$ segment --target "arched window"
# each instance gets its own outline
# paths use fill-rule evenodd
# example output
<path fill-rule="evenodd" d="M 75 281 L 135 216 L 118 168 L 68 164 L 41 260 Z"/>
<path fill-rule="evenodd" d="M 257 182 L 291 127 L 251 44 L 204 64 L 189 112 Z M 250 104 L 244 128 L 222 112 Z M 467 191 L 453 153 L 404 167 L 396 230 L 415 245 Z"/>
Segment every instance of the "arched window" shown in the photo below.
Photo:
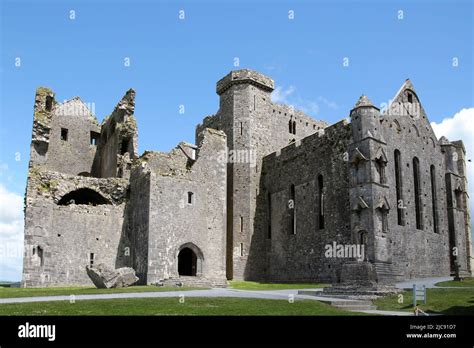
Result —
<path fill-rule="evenodd" d="M 437 194 L 436 175 L 435 166 L 431 164 L 430 169 L 431 183 L 432 203 L 433 225 L 434 231 L 435 233 L 439 233 L 438 224 L 439 226 L 438 219 Z"/>
<path fill-rule="evenodd" d="M 323 189 L 324 191 L 323 182 L 323 176 L 319 174 L 318 179 L 318 223 L 319 229 L 325 229 L 324 210 L 324 194 Z"/>
<path fill-rule="evenodd" d="M 295 186 L 292 184 L 290 187 L 290 201 L 291 217 L 290 221 L 291 225 L 290 226 L 290 230 L 292 235 L 296 234 L 296 207 L 295 190 Z"/>
<path fill-rule="evenodd" d="M 97 206 L 95 205 L 110 204 L 110 202 L 100 194 L 92 189 L 86 188 L 81 188 L 74 191 L 72 191 L 66 194 L 58 201 L 58 205 L 83 204 Z"/>
<path fill-rule="evenodd" d="M 289 120 L 289 133 L 292 134 L 293 134 L 293 124 L 291 120 Z"/>
<path fill-rule="evenodd" d="M 423 228 L 423 221 L 422 202 L 421 187 L 420 172 L 419 161 L 417 157 L 413 157 L 413 169 L 414 183 L 414 187 L 416 218 L 416 228 L 422 230 Z"/>
<path fill-rule="evenodd" d="M 403 198 L 403 188 L 402 173 L 401 158 L 401 154 L 398 149 L 394 151 L 395 175 L 396 183 L 397 217 L 398 225 L 403 226 L 405 225 L 405 215 L 404 208 L 405 204 Z"/>
<path fill-rule="evenodd" d="M 293 134 L 296 135 L 296 121 L 293 121 Z"/>

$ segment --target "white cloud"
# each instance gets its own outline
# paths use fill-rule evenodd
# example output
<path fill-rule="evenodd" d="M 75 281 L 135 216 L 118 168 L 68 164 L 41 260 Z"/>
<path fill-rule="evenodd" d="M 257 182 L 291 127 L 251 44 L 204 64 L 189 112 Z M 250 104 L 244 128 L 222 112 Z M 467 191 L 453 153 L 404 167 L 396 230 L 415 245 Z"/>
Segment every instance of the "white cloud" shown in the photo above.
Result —
<path fill-rule="evenodd" d="M 0 183 L 0 280 L 6 280 L 17 281 L 21 280 L 23 256 L 23 240 L 24 232 L 23 209 L 23 197 L 15 193 L 9 191 Z"/>
<path fill-rule="evenodd" d="M 274 103 L 280 103 L 284 104 L 291 105 L 296 109 L 301 111 L 307 114 L 311 114 L 315 115 L 319 114 L 320 110 L 320 106 L 317 102 L 309 100 L 304 99 L 295 93 L 296 89 L 292 84 L 288 88 L 284 88 L 281 86 L 277 86 L 273 92 L 271 98 Z M 328 107 L 330 103 L 324 97 L 319 97 L 318 100 L 323 101 Z M 330 105 L 333 106 L 333 104 Z"/>
<path fill-rule="evenodd" d="M 468 181 L 468 186 L 470 201 L 471 217 L 474 218 L 474 108 L 464 108 L 453 116 L 443 119 L 440 123 L 432 122 L 431 125 L 437 137 L 445 136 L 447 138 L 451 141 L 462 140 L 466 150 L 466 158 L 472 162 L 466 161 Z"/>
<path fill-rule="evenodd" d="M 271 96 L 271 98 L 273 102 L 278 103 L 290 104 L 289 100 L 288 102 L 288 97 L 292 95 L 296 89 L 294 86 L 290 85 L 287 89 L 285 89 L 281 86 L 277 86 L 273 92 Z"/>

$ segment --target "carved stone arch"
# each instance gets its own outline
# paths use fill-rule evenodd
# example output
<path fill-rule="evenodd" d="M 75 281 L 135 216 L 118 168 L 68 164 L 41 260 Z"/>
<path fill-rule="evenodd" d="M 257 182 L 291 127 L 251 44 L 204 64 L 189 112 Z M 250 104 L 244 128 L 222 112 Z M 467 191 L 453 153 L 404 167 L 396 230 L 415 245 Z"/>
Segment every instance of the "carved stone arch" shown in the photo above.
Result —
<path fill-rule="evenodd" d="M 401 133 L 402 129 L 398 120 L 396 119 L 394 119 L 391 124 L 390 127 L 392 128 L 396 128 L 394 129 L 398 132 L 396 133 Z"/>
<path fill-rule="evenodd" d="M 62 196 L 57 203 L 59 205 L 82 204 L 90 205 L 97 206 L 95 205 L 111 204 L 111 202 L 100 193 L 90 188 L 86 187 L 79 187 L 74 190 L 70 191 Z"/>
<path fill-rule="evenodd" d="M 200 277 L 203 273 L 204 255 L 200 248 L 191 242 L 188 242 L 183 244 L 177 248 L 175 253 L 176 265 L 176 273 L 179 275 L 188 275 Z M 181 268 L 187 269 L 185 268 L 190 267 L 191 274 L 181 274 L 180 269 Z M 191 265 L 182 265 L 183 262 L 191 262 Z M 188 256 L 183 254 L 188 253 L 193 253 Z M 186 260 L 182 257 L 185 256 Z M 191 258 L 188 260 L 189 256 Z M 188 273 L 187 271 L 183 273 Z"/>
<path fill-rule="evenodd" d="M 415 127 L 417 126 L 413 124 L 410 128 L 410 131 L 413 131 L 415 133 L 417 137 L 420 137 L 420 133 L 417 127 Z"/>
<path fill-rule="evenodd" d="M 431 137 L 429 138 L 434 149 L 435 147 L 436 149 L 436 144 L 435 140 Z"/>

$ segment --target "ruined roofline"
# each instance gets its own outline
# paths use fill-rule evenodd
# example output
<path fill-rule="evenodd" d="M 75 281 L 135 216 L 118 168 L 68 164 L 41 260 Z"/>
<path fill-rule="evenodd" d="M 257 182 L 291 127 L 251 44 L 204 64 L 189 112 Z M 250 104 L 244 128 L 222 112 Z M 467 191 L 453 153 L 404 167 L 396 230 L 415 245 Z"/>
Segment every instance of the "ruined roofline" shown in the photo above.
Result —
<path fill-rule="evenodd" d="M 326 138 L 326 140 L 330 139 L 333 133 L 339 131 L 345 127 L 351 125 L 347 118 L 344 118 L 339 121 L 324 128 L 314 133 L 295 141 L 263 157 L 265 158 L 272 157 L 278 157 L 295 147 L 298 147 L 308 142 L 312 141 L 312 139 L 317 138 L 319 139 Z"/>
<path fill-rule="evenodd" d="M 146 159 L 146 157 L 152 155 L 166 157 L 170 158 L 174 150 L 180 150 L 182 146 L 189 147 L 196 150 L 200 150 L 202 147 L 202 141 L 198 144 L 193 144 L 186 141 L 180 141 L 179 143 L 168 151 L 154 150 L 145 150 L 136 160 Z M 226 137 L 225 133 L 222 131 L 207 127 L 200 132 L 201 134 L 206 131 L 214 135 L 217 135 L 222 137 Z"/>

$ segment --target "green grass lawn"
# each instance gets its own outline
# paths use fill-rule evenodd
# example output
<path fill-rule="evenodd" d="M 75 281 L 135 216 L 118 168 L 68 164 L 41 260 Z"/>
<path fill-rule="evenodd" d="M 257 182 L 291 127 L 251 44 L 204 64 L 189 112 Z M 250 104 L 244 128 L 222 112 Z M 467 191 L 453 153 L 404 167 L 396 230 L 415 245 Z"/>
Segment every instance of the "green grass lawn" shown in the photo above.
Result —
<path fill-rule="evenodd" d="M 462 281 L 448 281 L 437 283 L 436 286 L 461 287 L 470 287 L 474 288 L 474 278 L 466 278 Z"/>
<path fill-rule="evenodd" d="M 424 311 L 428 313 L 441 313 L 447 315 L 474 315 L 474 289 L 427 289 L 427 305 L 418 302 L 419 307 Z M 402 292 L 404 303 L 398 303 L 398 295 L 391 296 L 374 301 L 374 303 L 377 307 L 380 310 L 413 311 L 413 305 L 412 290 Z"/>
<path fill-rule="evenodd" d="M 278 300 L 235 298 L 184 298 L 184 303 L 179 303 L 179 297 L 173 298 L 145 298 L 123 299 L 91 300 L 83 300 L 72 303 L 65 301 L 7 304 L 0 304 L 0 315 L 58 315 L 62 316 L 87 315 L 206 315 L 217 316 L 228 315 L 245 316 L 256 315 L 260 316 L 265 315 L 329 315 L 333 316 L 348 315 L 366 315 L 362 313 L 355 313 L 341 310 L 317 301 L 309 300 L 295 301 L 291 303 L 286 300 Z"/>
<path fill-rule="evenodd" d="M 330 286 L 330 284 L 316 283 L 265 283 L 246 281 L 240 281 L 234 280 L 230 282 L 230 287 L 235 289 L 246 290 L 271 290 L 294 289 L 300 289 L 317 288 L 321 288 Z"/>
<path fill-rule="evenodd" d="M 101 289 L 93 287 L 60 287 L 38 288 L 18 288 L 0 287 L 0 298 L 26 297 L 39 296 L 56 296 L 67 295 L 98 294 L 119 293 L 142 292 L 176 291 L 181 291 L 202 289 L 206 288 L 188 287 L 183 287 L 179 288 L 170 286 L 160 287 L 148 285 L 150 286 L 132 286 L 125 288 Z"/>

